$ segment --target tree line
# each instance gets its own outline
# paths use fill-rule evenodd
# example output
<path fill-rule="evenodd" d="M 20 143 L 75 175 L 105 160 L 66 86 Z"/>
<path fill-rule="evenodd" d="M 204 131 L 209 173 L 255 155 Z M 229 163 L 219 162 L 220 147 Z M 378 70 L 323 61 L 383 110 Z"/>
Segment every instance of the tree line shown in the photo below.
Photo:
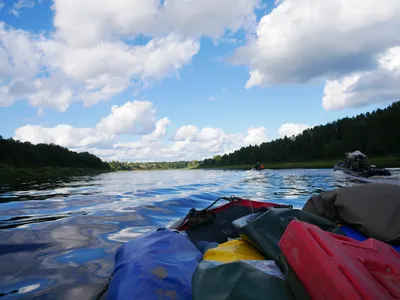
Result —
<path fill-rule="evenodd" d="M 149 170 L 172 169 L 181 169 L 198 167 L 198 160 L 188 161 L 162 162 L 117 162 L 119 161 L 104 162 L 98 157 L 87 152 L 78 153 L 61 146 L 53 144 L 47 144 L 41 143 L 35 145 L 29 142 L 23 142 L 10 138 L 5 140 L 0 134 L 0 167 L 27 168 L 50 167 L 59 167 L 95 169 L 115 171 L 128 170 Z"/>
<path fill-rule="evenodd" d="M 110 168 L 108 164 L 96 156 L 87 152 L 78 153 L 67 149 L 58 145 L 41 143 L 35 145 L 29 142 L 22 142 L 12 139 L 5 139 L 0 135 L 0 167 L 28 168 L 47 167 L 70 167 L 105 170 L 109 170 Z"/>
<path fill-rule="evenodd" d="M 376 157 L 388 155 L 398 155 L 400 151 L 400 102 L 396 102 L 384 109 L 378 109 L 370 113 L 361 114 L 351 118 L 347 117 L 324 125 L 320 125 L 306 130 L 297 136 L 285 137 L 268 142 L 253 146 L 244 147 L 231 153 L 223 155 L 218 155 L 203 161 L 203 165 L 226 165 L 253 164 L 258 161 L 264 163 L 308 161 L 322 159 L 342 159 L 345 152 L 359 150 L 367 155 L 371 157 Z"/>
<path fill-rule="evenodd" d="M 186 161 L 164 162 L 125 162 L 113 161 L 109 162 L 109 167 L 110 165 L 111 170 L 115 171 L 132 170 L 153 170 L 174 169 L 178 169 L 193 168 L 198 166 L 198 161 L 194 160 L 195 161 Z"/>

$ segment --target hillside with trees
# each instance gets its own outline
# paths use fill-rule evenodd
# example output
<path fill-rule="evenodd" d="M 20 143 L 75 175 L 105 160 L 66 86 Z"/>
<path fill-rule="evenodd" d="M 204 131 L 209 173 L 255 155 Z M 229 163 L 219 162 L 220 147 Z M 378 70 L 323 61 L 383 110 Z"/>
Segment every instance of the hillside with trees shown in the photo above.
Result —
<path fill-rule="evenodd" d="M 108 163 L 104 162 L 96 156 L 87 152 L 78 153 L 54 144 L 39 144 L 35 145 L 28 142 L 22 142 L 11 139 L 5 139 L 0 135 L 0 168 L 30 168 L 48 167 L 71 168 L 78 168 L 89 169 L 106 170 L 110 170 Z"/>
<path fill-rule="evenodd" d="M 308 129 L 296 136 L 286 137 L 278 139 L 255 146 L 244 147 L 231 153 L 204 160 L 203 166 L 216 165 L 229 165 L 252 164 L 258 161 L 265 163 L 292 162 L 302 162 L 318 160 L 342 159 L 345 152 L 359 150 L 371 157 L 396 156 L 400 155 L 400 102 L 396 102 L 384 109 L 379 109 L 370 113 L 362 114 L 351 118 L 347 117 L 327 124 L 318 126 Z"/>

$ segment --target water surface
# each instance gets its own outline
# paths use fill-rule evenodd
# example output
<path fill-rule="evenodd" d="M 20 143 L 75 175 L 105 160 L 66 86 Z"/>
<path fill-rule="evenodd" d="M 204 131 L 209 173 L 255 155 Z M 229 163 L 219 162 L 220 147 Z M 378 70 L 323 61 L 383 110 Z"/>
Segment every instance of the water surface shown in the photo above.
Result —
<path fill-rule="evenodd" d="M 346 176 L 342 173 L 325 170 L 235 171 L 209 170 L 148 171 L 111 173 L 94 176 L 74 177 L 64 180 L 40 182 L 27 182 L 16 185 L 0 185 L 0 298 L 5 299 L 17 298 L 64 299 L 88 299 L 106 280 L 113 270 L 115 250 L 123 243 L 152 229 L 167 226 L 185 215 L 191 207 L 202 208 L 220 196 L 234 195 L 253 199 L 292 205 L 300 209 L 311 195 L 335 188 L 363 184 L 360 180 Z M 394 170 L 393 182 L 398 178 L 399 171 Z"/>

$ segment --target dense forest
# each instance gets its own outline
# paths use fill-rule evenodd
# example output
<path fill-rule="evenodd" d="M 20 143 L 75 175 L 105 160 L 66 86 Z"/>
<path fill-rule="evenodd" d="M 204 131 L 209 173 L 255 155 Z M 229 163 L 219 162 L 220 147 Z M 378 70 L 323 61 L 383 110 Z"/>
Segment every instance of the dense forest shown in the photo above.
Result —
<path fill-rule="evenodd" d="M 400 102 L 396 102 L 384 109 L 379 109 L 371 113 L 361 114 L 355 117 L 349 118 L 344 118 L 327 124 L 314 127 L 306 130 L 302 133 L 296 136 L 286 137 L 272 141 L 253 146 L 244 147 L 231 153 L 204 160 L 203 165 L 228 165 L 253 164 L 258 161 L 264 163 L 308 161 L 322 159 L 340 159 L 344 157 L 344 153 L 356 150 L 359 150 L 371 157 L 375 157 L 400 154 Z"/>
<path fill-rule="evenodd" d="M 149 170 L 193 168 L 198 166 L 198 161 L 157 162 L 120 162 L 114 161 L 108 162 L 104 162 L 96 156 L 87 152 L 78 153 L 54 144 L 39 144 L 35 145 L 28 142 L 22 142 L 11 139 L 5 139 L 0 135 L 0 168 L 30 168 L 49 167 L 72 168 L 79 168 L 105 170 L 117 171 L 126 170 Z"/>
<path fill-rule="evenodd" d="M 165 162 L 148 162 L 144 163 L 136 162 L 126 162 L 110 161 L 109 165 L 112 171 L 133 170 L 153 170 L 172 169 L 176 169 L 193 168 L 198 166 L 198 161 L 192 161 L 188 162 L 188 161 Z"/>
<path fill-rule="evenodd" d="M 108 170 L 110 168 L 108 164 L 96 156 L 87 152 L 78 153 L 57 145 L 51 144 L 40 144 L 34 145 L 29 142 L 22 142 L 11 139 L 5 139 L 0 135 L 0 167 L 28 168 L 47 167 L 67 167 Z"/>

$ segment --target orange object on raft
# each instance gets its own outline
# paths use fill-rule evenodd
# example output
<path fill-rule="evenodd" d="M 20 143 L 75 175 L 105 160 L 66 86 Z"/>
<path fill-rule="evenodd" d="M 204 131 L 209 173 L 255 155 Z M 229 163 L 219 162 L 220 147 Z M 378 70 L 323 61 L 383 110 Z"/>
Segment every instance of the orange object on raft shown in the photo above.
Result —
<path fill-rule="evenodd" d="M 326 232 L 313 225 L 298 221 L 292 221 L 287 228 L 280 241 L 279 245 L 288 262 L 307 291 L 312 299 L 340 300 L 355 300 L 400 299 L 400 255 L 389 245 L 371 238 L 361 242 L 339 235 Z"/>

